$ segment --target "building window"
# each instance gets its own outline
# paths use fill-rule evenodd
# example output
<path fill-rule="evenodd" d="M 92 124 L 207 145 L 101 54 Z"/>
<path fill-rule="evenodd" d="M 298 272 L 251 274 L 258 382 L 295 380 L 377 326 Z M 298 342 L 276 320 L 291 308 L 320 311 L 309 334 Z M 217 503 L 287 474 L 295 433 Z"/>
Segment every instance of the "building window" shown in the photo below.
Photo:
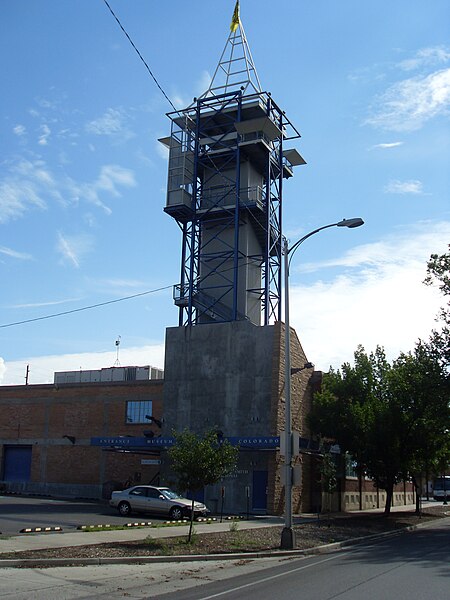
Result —
<path fill-rule="evenodd" d="M 147 423 L 150 421 L 144 417 L 148 416 L 152 416 L 152 400 L 147 400 L 145 401 L 128 401 L 126 407 L 126 422 L 129 424 L 137 424 Z"/>
<path fill-rule="evenodd" d="M 357 463 L 350 454 L 346 453 L 345 458 L 345 473 L 346 477 L 357 478 L 358 476 L 357 467 Z"/>

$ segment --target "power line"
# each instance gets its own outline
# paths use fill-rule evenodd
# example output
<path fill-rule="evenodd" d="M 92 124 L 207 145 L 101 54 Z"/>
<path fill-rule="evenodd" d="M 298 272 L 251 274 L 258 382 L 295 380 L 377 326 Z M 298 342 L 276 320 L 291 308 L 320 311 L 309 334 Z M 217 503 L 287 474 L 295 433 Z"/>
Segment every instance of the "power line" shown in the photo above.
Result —
<path fill-rule="evenodd" d="M 0 328 L 6 328 L 27 323 L 39 321 L 75 313 L 100 307 L 147 295 L 168 289 L 173 287 L 173 284 L 159 288 L 139 293 L 125 297 L 96 304 L 66 311 L 43 316 L 6 324 L 0 325 Z"/>
<path fill-rule="evenodd" d="M 159 83 L 145 60 L 136 46 L 116 15 L 107 1 L 108 0 L 103 0 L 106 5 L 114 18 L 134 49 L 145 66 L 148 72 L 154 81 L 157 86 L 169 103 L 175 112 L 179 112 L 165 92 Z"/>
<path fill-rule="evenodd" d="M 143 296 L 148 295 L 169 289 L 174 287 L 174 283 L 169 285 L 124 297 L 95 304 L 70 310 L 43 316 L 5 324 L 0 324 L 0 329 L 3 329 L 15 326 L 49 319 L 76 313 L 113 304 Z M 221 270 L 221 274 L 234 270 L 234 266 Z M 253 262 L 251 259 L 244 262 L 239 266 L 245 266 Z"/>

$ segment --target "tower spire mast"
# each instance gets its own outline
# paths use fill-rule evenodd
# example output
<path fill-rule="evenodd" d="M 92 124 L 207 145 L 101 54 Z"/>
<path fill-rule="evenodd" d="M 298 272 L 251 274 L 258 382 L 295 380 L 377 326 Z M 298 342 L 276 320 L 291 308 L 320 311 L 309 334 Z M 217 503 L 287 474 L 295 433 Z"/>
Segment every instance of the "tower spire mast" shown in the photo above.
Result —
<path fill-rule="evenodd" d="M 244 95 L 250 90 L 254 93 L 261 93 L 262 89 L 250 49 L 242 22 L 240 18 L 239 2 L 237 0 L 231 23 L 229 35 L 208 89 L 200 97 L 201 99 L 212 96 L 216 96 L 240 89 L 241 89 Z"/>

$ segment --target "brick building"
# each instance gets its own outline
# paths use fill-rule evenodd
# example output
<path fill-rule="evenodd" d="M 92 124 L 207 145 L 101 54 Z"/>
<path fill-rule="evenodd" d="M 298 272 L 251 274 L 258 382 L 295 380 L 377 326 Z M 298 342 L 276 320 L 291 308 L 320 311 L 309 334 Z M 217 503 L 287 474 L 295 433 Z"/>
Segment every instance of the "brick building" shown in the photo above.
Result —
<path fill-rule="evenodd" d="M 1 479 L 5 488 L 30 493 L 99 498 L 108 495 L 114 486 L 119 486 L 129 479 L 148 483 L 157 476 L 160 467 L 142 461 L 139 455 L 123 452 L 105 451 L 91 444 L 91 438 L 97 436 L 129 436 L 158 435 L 158 427 L 145 418 L 146 414 L 160 419 L 162 409 L 163 379 L 154 380 L 106 381 L 10 386 L 0 386 L 0 441 Z M 154 453 L 154 460 L 159 460 L 159 451 Z M 152 460 L 146 454 L 147 461 Z"/>

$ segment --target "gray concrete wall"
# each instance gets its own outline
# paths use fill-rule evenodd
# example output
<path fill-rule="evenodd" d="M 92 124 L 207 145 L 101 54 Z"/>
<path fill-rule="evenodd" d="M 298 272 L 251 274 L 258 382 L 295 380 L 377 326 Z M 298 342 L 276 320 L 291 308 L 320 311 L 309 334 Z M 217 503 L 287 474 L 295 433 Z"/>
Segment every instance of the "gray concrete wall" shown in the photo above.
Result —
<path fill-rule="evenodd" d="M 270 413 L 274 330 L 273 326 L 259 327 L 247 322 L 204 324 L 199 326 L 170 328 L 166 331 L 165 377 L 164 386 L 164 411 L 165 429 L 168 435 L 172 429 L 181 430 L 187 427 L 194 431 L 201 432 L 216 426 L 227 436 L 254 435 L 271 435 Z"/>
<path fill-rule="evenodd" d="M 201 433 L 216 426 L 226 436 L 250 436 L 277 435 L 273 429 L 272 390 L 274 339 L 274 326 L 258 327 L 246 321 L 240 322 L 206 324 L 189 327 L 168 328 L 166 332 L 166 341 L 164 395 L 164 435 L 170 435 L 173 430 L 180 431 L 186 428 Z M 236 475 L 228 478 L 222 484 L 226 487 L 225 512 L 246 512 L 247 506 L 245 488 L 252 485 L 253 470 L 267 470 L 269 457 L 274 452 L 241 451 Z M 205 501 L 213 511 L 220 507 L 220 486 L 212 486 L 206 490 Z M 162 480 L 172 481 L 167 456 L 162 465 Z"/>

